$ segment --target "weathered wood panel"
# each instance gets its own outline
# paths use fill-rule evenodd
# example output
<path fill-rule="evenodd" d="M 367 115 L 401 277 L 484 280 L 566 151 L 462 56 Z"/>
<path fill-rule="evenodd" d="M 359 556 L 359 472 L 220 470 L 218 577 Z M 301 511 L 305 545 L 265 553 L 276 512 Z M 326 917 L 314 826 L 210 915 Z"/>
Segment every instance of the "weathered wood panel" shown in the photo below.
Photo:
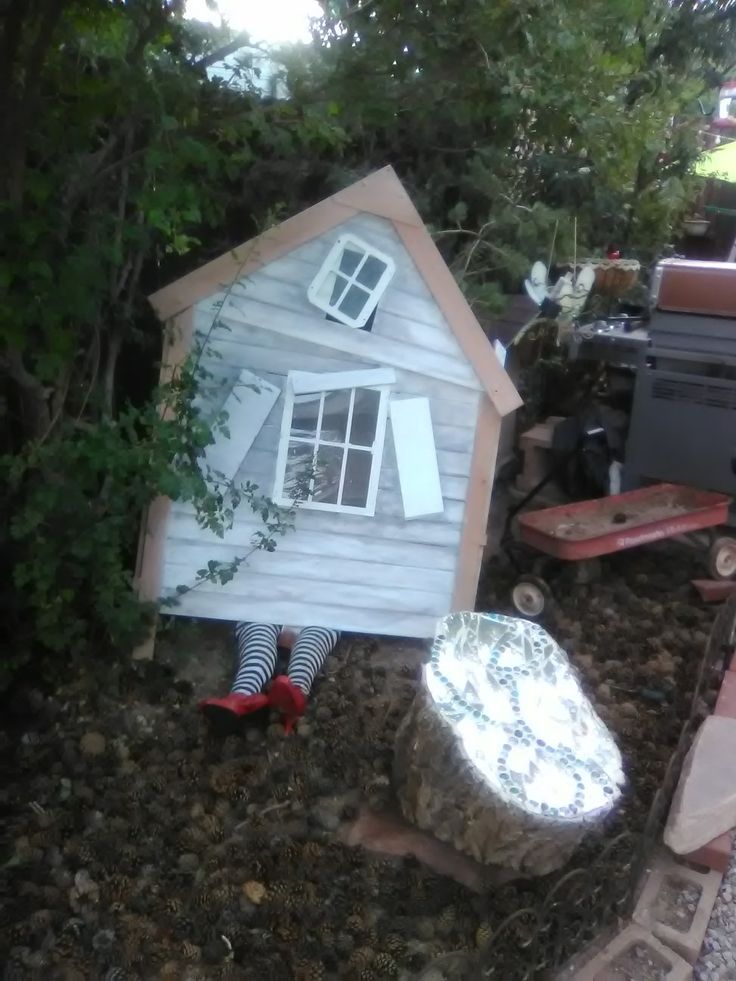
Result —
<path fill-rule="evenodd" d="M 261 282 L 271 281 L 286 286 L 295 287 L 285 295 L 285 302 L 303 292 L 303 302 L 309 304 L 306 295 L 306 286 L 318 272 L 320 263 L 305 260 L 292 253 L 236 284 L 232 289 L 233 295 L 246 295 Z M 445 331 L 452 337 L 451 332 L 441 312 L 426 291 L 419 294 L 407 290 L 398 272 L 379 302 L 379 310 L 399 316 L 402 312 L 410 308 L 412 321 L 430 328 L 435 328 L 439 331 Z"/>
<path fill-rule="evenodd" d="M 176 608 L 177 615 L 233 621 L 244 620 L 278 623 L 286 622 L 304 625 L 326 625 L 339 630 L 399 637 L 433 638 L 440 616 L 400 612 L 393 609 L 383 610 L 366 606 L 351 608 L 330 605 L 326 595 L 304 607 L 293 603 L 285 605 L 283 601 L 267 599 L 253 601 L 246 597 L 223 595 L 214 596 L 195 590 L 185 595 L 187 599 Z M 284 619 L 285 608 L 294 615 Z"/>
<path fill-rule="evenodd" d="M 383 568 L 390 568 L 395 558 L 395 549 L 391 542 L 375 538 L 370 535 L 346 537 L 335 530 L 316 532 L 299 529 L 279 538 L 276 553 L 258 552 L 264 562 L 275 569 L 274 559 L 278 557 L 307 556 L 314 560 L 315 556 L 333 559 L 359 559 L 364 563 L 377 565 Z M 202 563 L 195 566 L 194 562 L 199 561 L 190 548 L 205 549 L 206 560 L 227 561 L 249 550 L 208 533 L 205 539 L 201 531 L 191 538 L 183 537 L 177 539 L 178 556 L 182 556 L 182 561 L 191 562 L 194 569 L 202 568 Z M 454 572 L 456 564 L 454 556 L 443 547 L 405 542 L 402 548 L 402 568 L 439 570 L 444 573 Z"/>
<path fill-rule="evenodd" d="M 356 557 L 364 554 L 357 550 L 352 557 L 327 557 L 318 544 L 316 554 L 302 554 L 289 550 L 288 535 L 278 549 L 278 562 L 276 553 L 256 551 L 235 575 L 244 589 L 248 590 L 250 583 L 263 577 L 283 579 L 283 559 L 288 556 L 290 576 L 300 581 L 336 582 L 358 586 L 389 587 L 401 590 L 414 590 L 445 595 L 453 587 L 454 571 L 408 565 L 397 566 Z M 196 580 L 192 574 L 205 567 L 212 560 L 226 563 L 245 554 L 234 545 L 221 545 L 214 550 L 210 544 L 200 543 L 177 546 L 175 561 L 168 564 L 165 579 L 165 585 L 174 587 L 179 584 L 192 586 Z"/>
<path fill-rule="evenodd" d="M 468 364 L 443 354 L 390 338 L 379 337 L 373 333 L 353 329 L 322 319 L 315 313 L 305 313 L 296 318 L 293 313 L 247 298 L 230 297 L 224 305 L 219 321 L 231 328 L 243 324 L 258 328 L 268 324 L 268 330 L 285 338 L 285 349 L 289 342 L 308 336 L 317 344 L 365 361 L 372 360 L 381 364 L 410 370 L 477 391 L 481 390 L 480 384 Z"/>
<path fill-rule="evenodd" d="M 240 597 L 249 602 L 281 602 L 284 608 L 293 609 L 296 614 L 293 622 L 305 624 L 304 617 L 309 617 L 312 603 L 328 603 L 332 607 L 344 607 L 350 610 L 366 607 L 393 610 L 400 613 L 441 616 L 446 606 L 446 594 L 429 592 L 416 588 L 403 588 L 347 583 L 330 579 L 301 579 L 296 576 L 259 576 L 245 568 L 225 585 L 202 582 L 190 592 L 212 597 L 215 605 L 222 596 Z M 177 585 L 194 585 L 195 580 L 187 577 L 187 567 L 166 562 L 164 574 L 164 595 L 175 593 Z M 182 595 L 182 607 L 186 602 L 187 593 Z"/>
<path fill-rule="evenodd" d="M 429 398 L 444 513 L 405 521 L 391 430 L 387 429 L 375 518 L 296 508 L 295 529 L 279 539 L 275 553 L 254 552 L 232 582 L 223 586 L 205 583 L 183 595 L 176 613 L 225 619 L 254 618 L 301 623 L 326 623 L 339 628 L 409 636 L 432 636 L 437 619 L 449 611 L 468 491 L 468 477 L 480 398 L 478 381 L 422 279 L 387 222 L 359 217 L 349 229 L 397 257 L 397 275 L 379 305 L 372 332 L 356 331 L 326 320 L 308 302 L 305 289 L 336 237 L 349 226 L 342 227 L 255 272 L 229 290 L 198 305 L 194 321 L 207 346 L 200 363 L 211 374 L 200 402 L 212 412 L 220 408 L 234 377 L 243 369 L 251 370 L 283 391 L 237 472 L 236 481 L 253 481 L 266 496 L 272 495 L 284 400 L 285 378 L 290 370 L 322 373 L 393 367 L 397 375 L 390 398 L 423 397 Z M 196 572 L 211 560 L 226 561 L 251 552 L 254 535 L 264 530 L 262 522 L 244 503 L 237 511 L 233 527 L 220 538 L 200 529 L 190 506 L 174 501 L 168 517 L 168 543 L 164 573 L 164 593 L 196 583 Z"/>
<path fill-rule="evenodd" d="M 442 424 L 473 427 L 479 404 L 480 393 L 463 387 L 424 376 L 404 368 L 395 367 L 397 382 L 393 389 L 399 395 L 423 395 L 432 398 L 433 419 Z M 203 357 L 200 362 L 213 377 L 204 383 L 212 393 L 216 393 L 220 382 L 231 384 L 241 369 L 235 364 L 231 365 L 224 355 L 220 357 Z M 222 337 L 230 343 L 252 344 L 261 348 L 256 355 L 262 362 L 266 357 L 262 349 L 283 350 L 283 345 L 273 341 L 273 336 L 264 340 L 265 332 L 249 326 L 246 331 L 253 332 L 241 335 L 237 330 L 223 331 Z M 278 370 L 271 372 L 265 367 L 258 373 L 267 380 L 275 384 L 282 383 L 286 374 L 293 368 L 293 364 L 287 368 L 288 360 L 277 355 L 274 360 L 278 363 Z M 356 368 L 376 368 L 376 364 L 358 360 L 349 362 Z M 347 362 L 335 360 L 335 352 L 329 352 L 333 356 L 321 362 L 327 366 L 322 370 L 333 370 L 327 365 Z M 238 365 L 243 359 L 243 352 L 234 352 Z M 219 352 L 219 333 L 214 338 L 214 345 Z"/>
<path fill-rule="evenodd" d="M 297 531 L 288 533 L 296 536 L 302 531 L 319 533 L 323 532 L 334 533 L 339 529 L 347 541 L 356 540 L 356 549 L 361 539 L 368 537 L 378 540 L 393 542 L 397 563 L 401 564 L 404 543 L 413 543 L 455 549 L 459 543 L 461 532 L 460 526 L 443 520 L 434 521 L 419 519 L 409 522 L 387 517 L 377 520 L 362 516 L 339 515 L 339 524 L 334 513 L 302 510 L 297 515 Z M 174 501 L 169 518 L 170 546 L 175 547 L 176 541 L 182 539 L 196 539 L 205 534 L 199 527 L 193 514 L 186 505 Z M 228 543 L 247 544 L 254 532 L 263 530 L 262 522 L 242 506 L 236 513 L 233 527 L 224 533 L 222 540 Z M 284 572 L 288 576 L 288 566 Z"/>

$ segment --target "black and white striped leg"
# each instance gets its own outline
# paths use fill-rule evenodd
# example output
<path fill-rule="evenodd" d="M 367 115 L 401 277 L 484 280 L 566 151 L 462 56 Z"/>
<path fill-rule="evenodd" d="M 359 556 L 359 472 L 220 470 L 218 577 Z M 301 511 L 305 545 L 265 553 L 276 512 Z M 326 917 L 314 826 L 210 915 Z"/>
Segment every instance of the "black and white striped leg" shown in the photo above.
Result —
<path fill-rule="evenodd" d="M 314 680 L 330 653 L 338 643 L 340 636 L 340 632 L 320 627 L 305 627 L 300 633 L 291 653 L 288 671 L 288 677 L 305 695 L 309 695 Z"/>
<path fill-rule="evenodd" d="M 238 665 L 235 679 L 231 691 L 238 694 L 247 695 L 259 693 L 272 678 L 277 658 L 277 642 L 280 630 L 278 625 L 259 623 L 239 622 L 235 629 L 237 643 Z"/>

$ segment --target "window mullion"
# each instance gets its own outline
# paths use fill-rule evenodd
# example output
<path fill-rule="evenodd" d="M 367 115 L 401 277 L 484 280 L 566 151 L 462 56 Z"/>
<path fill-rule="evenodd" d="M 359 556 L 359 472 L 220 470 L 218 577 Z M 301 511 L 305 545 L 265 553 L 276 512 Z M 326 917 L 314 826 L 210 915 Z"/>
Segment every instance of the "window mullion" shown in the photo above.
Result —
<path fill-rule="evenodd" d="M 343 454 L 339 484 L 337 499 L 337 503 L 341 505 L 344 485 L 347 461 L 348 454 L 347 443 L 350 437 L 356 390 L 351 389 L 345 435 L 345 443 L 343 446 Z"/>
<path fill-rule="evenodd" d="M 339 308 L 340 304 L 345 297 L 352 284 L 352 280 L 351 277 L 342 272 L 338 269 L 335 275 L 346 280 L 346 284 L 339 297 L 331 305 L 334 307 Z"/>

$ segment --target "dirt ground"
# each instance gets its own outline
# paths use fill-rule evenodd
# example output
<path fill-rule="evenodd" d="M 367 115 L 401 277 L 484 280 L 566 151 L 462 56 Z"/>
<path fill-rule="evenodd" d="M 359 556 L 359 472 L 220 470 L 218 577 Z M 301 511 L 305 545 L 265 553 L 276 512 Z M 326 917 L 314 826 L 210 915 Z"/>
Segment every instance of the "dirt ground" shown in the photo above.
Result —
<path fill-rule="evenodd" d="M 54 692 L 26 688 L 5 718 L 2 739 L 2 817 L 6 831 L 1 888 L 0 954 L 7 978 L 79 979 L 240 978 L 250 981 L 415 978 L 433 959 L 451 952 L 473 951 L 513 909 L 540 903 L 555 879 L 511 882 L 480 895 L 409 858 L 383 856 L 346 845 L 342 839 L 361 808 L 390 807 L 393 736 L 416 691 L 425 649 L 418 643 L 360 638 L 345 639 L 330 660 L 296 736 L 286 739 L 276 722 L 219 740 L 209 733 L 195 710 L 197 697 L 226 690 L 232 666 L 232 635 L 226 626 L 176 621 L 161 635 L 156 663 L 136 665 L 107 663 L 101 651 Z M 588 693 L 622 747 L 628 784 L 622 805 L 597 839 L 584 843 L 572 864 L 585 862 L 621 829 L 641 827 L 689 708 L 695 673 L 715 611 L 699 603 L 688 581 L 697 571 L 692 553 L 674 546 L 626 553 L 604 560 L 604 579 L 588 586 L 564 577 L 555 583 L 558 602 L 544 624 L 568 652 Z M 507 612 L 512 571 L 495 560 L 483 575 L 478 608 Z M 654 702 L 639 689 L 660 693 Z"/>

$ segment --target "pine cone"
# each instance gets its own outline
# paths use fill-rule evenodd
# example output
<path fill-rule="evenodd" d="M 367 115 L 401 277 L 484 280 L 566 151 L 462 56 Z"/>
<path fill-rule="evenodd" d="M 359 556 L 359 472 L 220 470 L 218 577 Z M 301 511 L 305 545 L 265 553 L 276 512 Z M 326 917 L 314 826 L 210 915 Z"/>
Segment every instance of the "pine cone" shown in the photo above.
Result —
<path fill-rule="evenodd" d="M 390 934 L 386 939 L 385 944 L 386 952 L 396 958 L 402 957 L 406 951 L 406 942 L 399 934 Z"/>
<path fill-rule="evenodd" d="M 274 931 L 281 941 L 287 944 L 296 943 L 300 940 L 301 932 L 299 928 L 294 922 L 289 919 L 283 919 L 276 926 Z"/>
<path fill-rule="evenodd" d="M 323 981 L 326 975 L 323 963 L 302 959 L 294 961 L 293 970 L 293 975 L 294 981 Z"/>
<path fill-rule="evenodd" d="M 213 814 L 206 814 L 203 818 L 202 823 L 202 827 L 208 837 L 213 841 L 218 842 L 223 840 L 224 836 L 224 830 L 221 821 Z"/>
<path fill-rule="evenodd" d="M 195 944 L 188 941 L 184 941 L 181 946 L 181 955 L 185 961 L 192 962 L 198 962 L 201 958 L 201 948 Z"/>
<path fill-rule="evenodd" d="M 449 905 L 443 909 L 437 921 L 438 928 L 442 931 L 450 931 L 457 921 L 457 911 L 454 905 Z"/>
<path fill-rule="evenodd" d="M 195 825 L 189 825 L 182 830 L 179 838 L 182 848 L 186 851 L 197 851 L 207 840 L 207 835 L 203 829 Z"/>
<path fill-rule="evenodd" d="M 103 887 L 103 894 L 109 902 L 113 902 L 124 903 L 133 895 L 133 881 L 128 877 L 119 873 L 115 873 L 108 878 Z"/>
<path fill-rule="evenodd" d="M 375 959 L 372 966 L 377 975 L 382 978 L 393 978 L 398 976 L 399 972 L 399 967 L 395 960 L 387 953 L 380 953 Z"/>
<path fill-rule="evenodd" d="M 348 961 L 348 968 L 357 971 L 361 971 L 371 965 L 375 957 L 375 953 L 373 949 L 366 947 L 361 947 L 352 952 Z"/>

